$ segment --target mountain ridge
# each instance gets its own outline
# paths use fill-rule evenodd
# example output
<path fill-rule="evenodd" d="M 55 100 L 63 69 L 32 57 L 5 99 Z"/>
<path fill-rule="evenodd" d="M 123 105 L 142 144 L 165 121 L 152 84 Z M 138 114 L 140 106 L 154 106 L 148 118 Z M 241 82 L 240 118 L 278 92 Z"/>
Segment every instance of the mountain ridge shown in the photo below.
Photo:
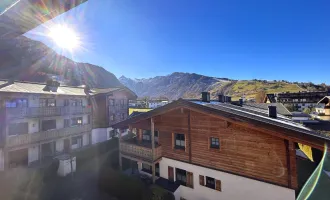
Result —
<path fill-rule="evenodd" d="M 224 78 L 212 77 L 194 73 L 174 72 L 168 75 L 152 77 L 150 78 L 134 79 L 128 78 L 123 75 L 118 79 L 121 83 L 136 93 L 140 98 L 145 96 L 155 98 L 164 96 L 172 100 L 180 98 L 200 98 L 200 93 L 203 91 L 209 91 L 212 98 L 217 98 L 217 94 L 224 94 L 232 96 L 234 100 L 244 96 L 247 98 L 255 98 L 256 94 L 261 91 L 265 91 L 267 93 L 271 93 L 290 92 L 327 90 L 328 85 L 322 84 L 320 85 L 311 83 L 297 82 L 291 82 L 283 80 L 278 81 L 276 80 L 271 81 L 254 79 L 252 80 L 239 80 Z M 175 87 L 176 93 L 172 92 Z"/>
<path fill-rule="evenodd" d="M 49 47 L 41 42 L 33 40 L 24 36 L 20 36 L 13 38 L 0 38 L 0 79 L 9 79 L 36 82 L 44 82 L 48 79 L 54 76 L 61 82 L 67 85 L 77 86 L 80 85 L 88 85 L 91 87 L 107 88 L 105 87 L 123 87 L 115 75 L 99 66 L 85 63 L 76 62 L 62 55 L 58 54 Z"/>

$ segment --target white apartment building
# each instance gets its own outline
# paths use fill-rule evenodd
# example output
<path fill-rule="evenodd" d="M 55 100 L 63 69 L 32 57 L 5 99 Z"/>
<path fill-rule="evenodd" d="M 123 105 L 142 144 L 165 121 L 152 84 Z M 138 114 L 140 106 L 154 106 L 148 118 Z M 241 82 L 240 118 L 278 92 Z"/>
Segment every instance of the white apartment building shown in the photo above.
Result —
<path fill-rule="evenodd" d="M 90 144 L 90 136 L 92 128 L 91 121 L 91 117 L 92 109 L 89 102 L 89 95 L 85 88 L 81 87 L 76 87 L 60 86 L 58 82 L 54 81 L 48 81 L 47 84 L 20 82 L 14 82 L 0 81 L 0 114 L 1 118 L 0 127 L 1 138 L 0 157 L 0 170 L 21 166 L 37 166 L 42 165 L 51 160 L 54 156 L 70 152 L 74 150 L 79 149 Z"/>

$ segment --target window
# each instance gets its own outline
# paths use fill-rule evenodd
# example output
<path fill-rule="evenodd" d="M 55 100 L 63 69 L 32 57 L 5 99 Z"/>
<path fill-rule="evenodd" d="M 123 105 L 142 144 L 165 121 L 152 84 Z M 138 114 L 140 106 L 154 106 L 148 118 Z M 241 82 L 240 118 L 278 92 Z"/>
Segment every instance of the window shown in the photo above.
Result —
<path fill-rule="evenodd" d="M 152 166 L 144 163 L 142 163 L 142 171 L 147 172 L 147 173 L 152 174 Z"/>
<path fill-rule="evenodd" d="M 53 130 L 51 129 L 56 129 L 56 120 L 43 120 L 42 123 L 42 131 Z"/>
<path fill-rule="evenodd" d="M 109 137 L 111 138 L 116 136 L 116 134 L 115 130 L 111 130 L 110 132 L 109 130 Z"/>
<path fill-rule="evenodd" d="M 177 149 L 181 149 L 185 150 L 185 136 L 184 134 L 176 133 L 175 134 L 175 148 Z"/>
<path fill-rule="evenodd" d="M 8 129 L 8 135 L 16 135 L 27 134 L 28 132 L 28 123 L 26 122 L 22 123 L 17 123 L 9 124 Z"/>
<path fill-rule="evenodd" d="M 125 104 L 125 99 L 121 99 L 120 103 L 123 107 Z"/>
<path fill-rule="evenodd" d="M 73 149 L 80 148 L 82 145 L 82 137 L 80 136 L 76 136 L 78 137 L 72 137 L 71 142 L 72 147 Z"/>
<path fill-rule="evenodd" d="M 210 148 L 219 149 L 220 147 L 219 138 L 217 138 L 211 137 L 210 140 Z"/>
<path fill-rule="evenodd" d="M 64 102 L 64 106 L 69 106 L 70 104 L 69 99 L 65 99 Z"/>
<path fill-rule="evenodd" d="M 71 121 L 72 126 L 82 125 L 82 117 L 75 117 L 77 118 L 72 118 Z"/>
<path fill-rule="evenodd" d="M 115 100 L 113 99 L 109 99 L 109 104 L 110 106 L 114 106 L 115 104 Z"/>
<path fill-rule="evenodd" d="M 142 139 L 144 141 L 151 142 L 151 131 L 149 130 L 143 130 Z M 158 143 L 158 131 L 154 131 L 154 139 L 155 143 Z"/>
<path fill-rule="evenodd" d="M 178 168 L 176 168 L 176 181 L 180 184 L 186 186 L 187 180 L 187 178 L 186 171 Z"/>
<path fill-rule="evenodd" d="M 82 99 L 73 99 L 71 104 L 73 105 L 71 106 L 82 106 Z"/>
<path fill-rule="evenodd" d="M 114 121 L 115 119 L 115 115 L 113 114 L 111 115 L 110 116 L 110 121 Z"/>
<path fill-rule="evenodd" d="M 142 140 L 145 141 L 151 141 L 151 131 L 149 130 L 143 130 Z"/>
<path fill-rule="evenodd" d="M 209 188 L 214 189 L 220 191 L 221 191 L 221 181 L 213 178 L 211 177 L 206 176 L 206 185 L 205 183 L 204 176 L 200 175 L 199 174 L 199 179 L 200 185 L 205 186 Z"/>
<path fill-rule="evenodd" d="M 125 118 L 125 113 L 121 113 L 121 120 L 124 120 Z"/>
<path fill-rule="evenodd" d="M 70 119 L 64 119 L 64 125 L 65 129 L 66 127 L 70 127 Z"/>
<path fill-rule="evenodd" d="M 55 107 L 56 105 L 56 100 L 54 99 L 39 99 L 39 107 Z"/>
<path fill-rule="evenodd" d="M 215 189 L 215 179 L 210 177 L 206 176 L 206 185 L 205 186 L 212 189 Z"/>
<path fill-rule="evenodd" d="M 28 103 L 27 99 L 23 99 L 25 98 L 21 99 L 14 99 L 6 100 L 5 103 L 6 108 L 17 107 L 28 107 Z"/>

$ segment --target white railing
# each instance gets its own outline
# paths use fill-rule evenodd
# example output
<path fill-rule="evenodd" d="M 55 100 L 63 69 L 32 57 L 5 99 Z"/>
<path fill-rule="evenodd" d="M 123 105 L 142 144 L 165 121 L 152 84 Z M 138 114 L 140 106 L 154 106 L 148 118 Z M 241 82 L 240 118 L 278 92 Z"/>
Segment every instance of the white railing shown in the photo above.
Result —
<path fill-rule="evenodd" d="M 65 106 L 61 107 L 35 107 L 15 108 L 6 108 L 6 116 L 9 118 L 13 118 L 32 117 L 38 117 L 57 116 L 61 116 L 73 114 L 86 114 L 91 112 L 91 107 L 79 106 Z"/>
<path fill-rule="evenodd" d="M 35 133 L 27 134 L 12 136 L 8 136 L 6 141 L 6 145 L 9 147 L 21 145 L 34 143 L 37 142 L 51 140 L 59 138 L 86 132 L 91 131 L 91 126 L 89 123 L 88 125 L 78 126 L 51 130 L 40 132 Z"/>

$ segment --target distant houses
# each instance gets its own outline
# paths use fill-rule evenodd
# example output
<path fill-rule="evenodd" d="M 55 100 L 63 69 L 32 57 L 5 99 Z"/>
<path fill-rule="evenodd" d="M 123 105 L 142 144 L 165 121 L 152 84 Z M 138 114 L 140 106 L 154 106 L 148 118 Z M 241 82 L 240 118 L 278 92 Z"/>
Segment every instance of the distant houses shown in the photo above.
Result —
<path fill-rule="evenodd" d="M 323 106 L 325 106 L 318 102 L 326 96 L 330 96 L 330 92 L 324 91 L 314 91 L 312 92 L 299 92 L 291 93 L 287 92 L 285 93 L 271 94 L 267 94 L 264 100 L 264 103 L 281 103 L 291 110 L 292 111 L 304 111 L 305 108 L 313 108 L 317 107 L 319 108 Z"/>

